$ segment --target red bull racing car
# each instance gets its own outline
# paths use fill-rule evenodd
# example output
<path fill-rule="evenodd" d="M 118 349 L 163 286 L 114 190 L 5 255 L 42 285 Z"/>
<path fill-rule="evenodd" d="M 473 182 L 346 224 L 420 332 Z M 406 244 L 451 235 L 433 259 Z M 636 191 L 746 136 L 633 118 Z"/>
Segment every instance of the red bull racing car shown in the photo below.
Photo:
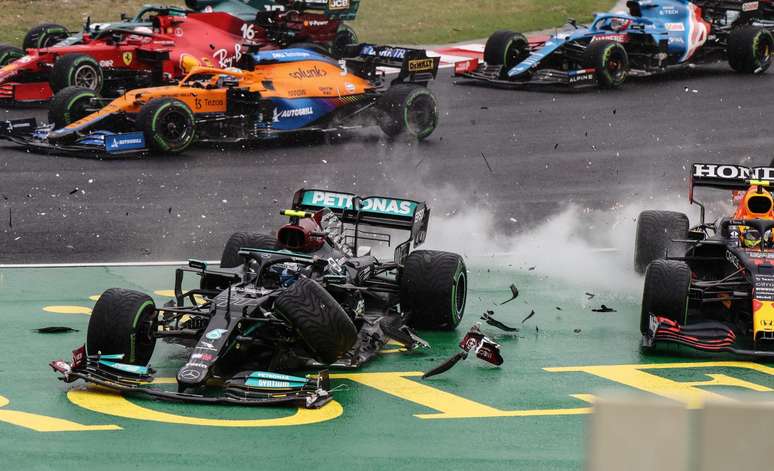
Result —
<path fill-rule="evenodd" d="M 644 347 L 651 348 L 664 343 L 678 344 L 709 352 L 726 352 L 757 357 L 774 357 L 774 198 L 770 190 L 774 182 L 774 167 L 759 167 L 751 168 L 735 165 L 693 164 L 690 202 L 699 206 L 701 213 L 699 224 L 690 228 L 686 214 L 668 211 L 645 211 L 639 215 L 635 246 L 635 270 L 645 274 L 640 326 Z M 707 223 L 703 204 L 695 198 L 693 190 L 698 187 L 718 188 L 733 191 L 734 214 Z"/>
<path fill-rule="evenodd" d="M 100 296 L 90 318 L 85 348 L 75 350 L 72 362 L 56 361 L 50 364 L 69 383 L 79 379 L 119 391 L 178 401 L 251 405 L 287 405 L 310 408 L 321 407 L 331 399 L 326 372 L 314 377 L 291 376 L 279 373 L 332 367 L 354 369 L 373 359 L 390 339 L 410 350 L 429 346 L 412 329 L 454 330 L 461 321 L 466 304 L 467 276 L 464 260 L 455 253 L 410 249 L 424 243 L 431 209 L 423 202 L 387 197 L 361 197 L 348 193 L 301 189 L 295 195 L 291 209 L 282 212 L 291 219 L 274 235 L 235 233 L 225 246 L 219 268 L 209 268 L 205 262 L 192 261 L 175 272 L 175 299 L 158 308 L 149 295 L 126 289 L 109 289 Z M 153 372 L 149 365 L 158 339 L 188 348 L 188 360 L 177 372 L 177 392 L 149 385 Z M 378 260 L 367 243 L 389 245 L 393 236 L 402 232 L 409 237 L 396 246 L 392 260 Z M 183 280 L 185 275 L 199 277 L 199 288 L 183 291 Z"/>
<path fill-rule="evenodd" d="M 245 53 L 248 45 L 265 49 L 276 49 L 293 44 L 341 54 L 341 47 L 357 40 L 352 30 L 343 27 L 338 13 L 320 5 L 303 2 L 283 2 L 287 10 L 258 11 L 249 22 L 225 12 L 194 12 L 175 7 L 147 7 L 133 20 L 94 27 L 87 24 L 84 33 L 57 42 L 63 28 L 56 25 L 42 25 L 34 36 L 25 39 L 47 47 L 22 50 L 8 46 L 0 46 L 0 104 L 9 105 L 47 101 L 54 93 L 71 86 L 88 88 L 106 96 L 117 96 L 127 89 L 174 83 L 196 64 L 224 68 L 233 66 Z"/>

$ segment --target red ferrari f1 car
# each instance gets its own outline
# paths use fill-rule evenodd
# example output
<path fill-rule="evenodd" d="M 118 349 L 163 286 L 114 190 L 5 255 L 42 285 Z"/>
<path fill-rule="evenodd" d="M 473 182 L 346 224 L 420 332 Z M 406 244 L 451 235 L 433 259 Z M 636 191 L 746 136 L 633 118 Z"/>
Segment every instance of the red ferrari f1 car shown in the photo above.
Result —
<path fill-rule="evenodd" d="M 229 68 L 241 58 L 248 45 L 269 49 L 276 49 L 293 44 L 297 47 L 324 49 L 332 54 L 356 38 L 351 29 L 341 27 L 340 12 L 315 3 L 290 1 L 285 11 L 258 11 L 253 23 L 224 12 L 195 12 L 172 8 L 151 8 L 143 17 L 147 24 L 132 22 L 110 24 L 96 30 L 87 26 L 86 32 L 73 40 L 66 40 L 48 47 L 24 51 L 6 46 L 0 48 L 0 104 L 12 105 L 47 101 L 58 91 L 71 86 L 86 87 L 107 96 L 116 96 L 128 89 L 174 83 L 195 65 Z"/>

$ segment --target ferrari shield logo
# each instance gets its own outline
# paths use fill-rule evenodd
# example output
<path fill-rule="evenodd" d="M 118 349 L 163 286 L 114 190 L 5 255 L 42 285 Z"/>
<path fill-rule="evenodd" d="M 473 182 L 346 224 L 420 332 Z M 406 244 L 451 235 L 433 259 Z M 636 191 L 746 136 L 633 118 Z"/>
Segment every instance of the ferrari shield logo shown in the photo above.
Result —
<path fill-rule="evenodd" d="M 128 66 L 132 63 L 133 57 L 133 56 L 132 52 L 125 52 L 122 57 L 125 65 Z"/>

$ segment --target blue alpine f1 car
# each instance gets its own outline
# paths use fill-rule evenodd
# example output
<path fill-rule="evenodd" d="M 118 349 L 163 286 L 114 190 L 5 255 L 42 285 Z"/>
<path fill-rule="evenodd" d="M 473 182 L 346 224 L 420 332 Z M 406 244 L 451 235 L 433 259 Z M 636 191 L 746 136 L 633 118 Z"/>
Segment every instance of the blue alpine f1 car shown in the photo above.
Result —
<path fill-rule="evenodd" d="M 619 88 L 629 75 L 642 76 L 662 73 L 677 67 L 718 62 L 726 60 L 733 69 L 741 73 L 760 74 L 769 69 L 774 38 L 770 30 L 774 9 L 770 1 L 711 0 L 631 0 L 627 2 L 628 13 L 605 13 L 597 15 L 589 27 L 581 27 L 573 20 L 569 21 L 574 29 L 549 37 L 546 41 L 531 42 L 522 34 L 509 31 L 496 31 L 488 40 L 485 47 L 483 64 L 475 59 L 456 63 L 454 75 L 508 88 L 518 88 L 533 84 L 562 85 L 574 87 L 597 86 L 604 88 Z"/>

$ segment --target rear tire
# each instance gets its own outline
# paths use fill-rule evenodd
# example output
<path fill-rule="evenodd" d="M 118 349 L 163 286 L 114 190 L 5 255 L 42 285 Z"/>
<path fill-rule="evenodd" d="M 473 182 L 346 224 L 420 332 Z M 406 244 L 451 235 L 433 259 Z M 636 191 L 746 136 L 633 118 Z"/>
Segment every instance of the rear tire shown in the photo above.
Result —
<path fill-rule="evenodd" d="M 98 98 L 98 95 L 92 90 L 80 87 L 68 87 L 55 94 L 50 103 L 48 116 L 49 122 L 54 124 L 56 129 L 60 129 L 89 115 L 90 113 L 88 107 L 89 103 L 92 98 Z"/>
<path fill-rule="evenodd" d="M 70 33 L 66 27 L 58 24 L 48 23 L 44 23 L 31 28 L 26 34 L 23 40 L 23 50 L 46 48 L 50 47 L 69 37 Z"/>
<path fill-rule="evenodd" d="M 331 46 L 331 54 L 334 58 L 339 59 L 343 58 L 343 56 L 347 47 L 354 44 L 358 44 L 359 40 L 357 33 L 353 28 L 346 24 L 342 24 L 338 30 Z"/>
<path fill-rule="evenodd" d="M 691 280 L 691 270 L 685 262 L 669 260 L 656 260 L 649 265 L 645 276 L 641 312 L 640 330 L 643 335 L 647 334 L 651 314 L 661 317 L 665 317 L 683 325 L 687 324 L 688 298 Z"/>
<path fill-rule="evenodd" d="M 152 336 L 156 325 L 156 310 L 154 301 L 146 294 L 131 290 L 118 288 L 113 288 L 105 291 L 96 302 L 89 322 L 87 336 L 87 351 L 88 355 L 105 354 L 124 354 L 123 360 L 119 360 L 120 364 L 147 365 L 154 351 L 156 339 Z"/>
<path fill-rule="evenodd" d="M 506 72 L 520 63 L 529 56 L 529 40 L 522 34 L 506 30 L 502 30 L 494 33 L 489 37 L 486 43 L 484 53 L 484 61 L 489 65 L 503 65 L 503 72 Z"/>
<path fill-rule="evenodd" d="M 622 44 L 618 42 L 609 40 L 601 40 L 590 43 L 584 52 L 584 56 L 583 61 L 585 66 L 596 70 L 596 76 L 599 87 L 605 89 L 618 88 L 622 86 L 627 77 L 629 68 L 628 53 Z"/>
<path fill-rule="evenodd" d="M 3 44 L 0 44 L 0 67 L 7 65 L 25 56 L 25 52 L 17 47 Z"/>
<path fill-rule="evenodd" d="M 237 254 L 243 248 L 268 249 L 275 249 L 277 246 L 277 239 L 272 236 L 256 233 L 238 232 L 231 235 L 226 244 L 221 257 L 220 268 L 233 268 L 242 265 L 243 261 L 242 257 Z"/>
<path fill-rule="evenodd" d="M 295 329 L 311 352 L 315 359 L 325 364 L 333 363 L 349 351 L 354 345 L 357 339 L 357 331 L 352 321 L 337 301 L 319 284 L 307 278 L 300 278 L 285 291 L 279 295 L 275 303 L 275 307 L 279 314 L 287 320 Z"/>
<path fill-rule="evenodd" d="M 409 326 L 421 329 L 438 330 L 454 330 L 459 324 L 464 314 L 467 291 L 467 273 L 465 263 L 460 255 L 447 252 L 424 250 L 418 250 L 409 254 L 404 265 L 400 281 L 401 309 L 405 315 Z"/>
<path fill-rule="evenodd" d="M 173 154 L 181 153 L 195 141 L 196 133 L 194 114 L 188 105 L 179 100 L 170 98 L 157 98 L 143 105 L 138 114 L 135 124 L 138 130 L 143 132 L 147 145 L 153 152 Z"/>
<path fill-rule="evenodd" d="M 729 64 L 735 71 L 748 74 L 760 74 L 765 72 L 771 65 L 771 51 L 774 46 L 774 37 L 771 32 L 762 28 L 750 26 L 743 26 L 732 31 L 729 37 L 727 49 Z"/>
<path fill-rule="evenodd" d="M 641 212 L 638 218 L 636 231 L 634 268 L 637 273 L 643 274 L 652 261 L 665 258 L 667 251 L 671 254 L 684 255 L 685 244 L 672 242 L 675 239 L 687 240 L 689 229 L 689 220 L 685 214 L 671 211 L 657 211 L 650 210 Z"/>
<path fill-rule="evenodd" d="M 383 132 L 389 137 L 394 138 L 404 134 L 418 140 L 423 140 L 432 134 L 438 124 L 439 116 L 437 100 L 433 93 L 426 87 L 415 84 L 399 84 L 391 87 L 379 100 L 377 104 L 379 111 L 378 123 Z"/>
<path fill-rule="evenodd" d="M 57 59 L 52 69 L 49 80 L 53 92 L 56 93 L 68 87 L 74 86 L 91 89 L 96 93 L 101 93 L 104 81 L 103 71 L 98 62 L 90 56 L 82 54 L 67 54 Z"/>

